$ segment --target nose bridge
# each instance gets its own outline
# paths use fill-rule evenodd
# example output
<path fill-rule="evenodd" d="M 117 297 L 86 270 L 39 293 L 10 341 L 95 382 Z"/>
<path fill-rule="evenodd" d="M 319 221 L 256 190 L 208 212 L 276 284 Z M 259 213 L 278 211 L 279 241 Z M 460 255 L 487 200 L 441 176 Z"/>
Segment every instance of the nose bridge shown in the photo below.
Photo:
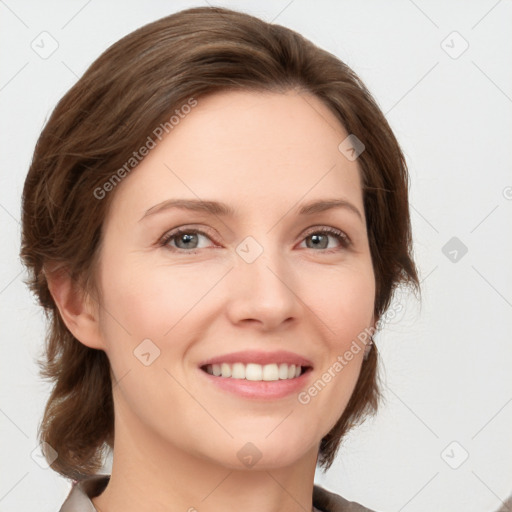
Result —
<path fill-rule="evenodd" d="M 293 292 L 294 286 L 294 280 L 290 265 L 286 260 L 283 248 L 275 242 L 271 242 L 272 236 L 268 234 L 265 236 L 259 235 L 261 242 L 252 236 L 248 236 L 235 248 L 236 254 L 235 267 L 231 273 L 230 294 L 232 298 L 230 311 L 235 321 L 246 319 L 258 320 L 266 324 L 276 325 L 290 317 L 297 315 L 297 298 Z"/>

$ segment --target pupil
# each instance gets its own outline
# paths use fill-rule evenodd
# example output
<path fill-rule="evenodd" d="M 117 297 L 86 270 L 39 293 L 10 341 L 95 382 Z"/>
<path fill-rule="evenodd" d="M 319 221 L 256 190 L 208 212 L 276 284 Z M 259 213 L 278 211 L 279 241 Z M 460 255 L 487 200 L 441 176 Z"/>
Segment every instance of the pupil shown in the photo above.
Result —
<path fill-rule="evenodd" d="M 315 235 L 311 235 L 311 236 L 314 246 L 319 247 L 317 246 L 321 245 L 321 238 L 327 238 L 323 235 L 313 234 Z"/>
<path fill-rule="evenodd" d="M 184 234 L 181 237 L 181 241 L 184 242 L 190 242 L 193 238 L 196 235 Z M 186 243 L 185 245 L 187 245 Z M 189 243 L 188 245 L 190 245 Z"/>

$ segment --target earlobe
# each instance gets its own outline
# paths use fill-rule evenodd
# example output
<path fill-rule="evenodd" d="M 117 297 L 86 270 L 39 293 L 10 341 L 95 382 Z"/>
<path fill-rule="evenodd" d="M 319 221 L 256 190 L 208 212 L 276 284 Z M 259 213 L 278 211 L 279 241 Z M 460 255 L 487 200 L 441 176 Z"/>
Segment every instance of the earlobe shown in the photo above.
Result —
<path fill-rule="evenodd" d="M 84 289 L 77 281 L 73 279 L 66 268 L 59 269 L 50 271 L 45 268 L 45 272 L 50 292 L 56 304 L 62 319 L 66 326 L 76 339 L 88 347 L 98 349 L 103 349 L 103 342 L 100 333 L 99 325 L 98 304 Z"/>

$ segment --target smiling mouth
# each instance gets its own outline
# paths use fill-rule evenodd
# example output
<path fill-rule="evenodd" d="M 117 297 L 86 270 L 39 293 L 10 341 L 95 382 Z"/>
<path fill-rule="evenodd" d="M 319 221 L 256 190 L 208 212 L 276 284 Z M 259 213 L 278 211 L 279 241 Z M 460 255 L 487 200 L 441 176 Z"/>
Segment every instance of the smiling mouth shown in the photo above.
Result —
<path fill-rule="evenodd" d="M 268 381 L 291 380 L 299 377 L 313 368 L 310 367 L 284 363 L 279 364 L 275 363 L 263 365 L 252 363 L 245 364 L 243 363 L 223 363 L 219 364 L 208 364 L 201 367 L 201 370 L 213 376 L 250 381 Z"/>

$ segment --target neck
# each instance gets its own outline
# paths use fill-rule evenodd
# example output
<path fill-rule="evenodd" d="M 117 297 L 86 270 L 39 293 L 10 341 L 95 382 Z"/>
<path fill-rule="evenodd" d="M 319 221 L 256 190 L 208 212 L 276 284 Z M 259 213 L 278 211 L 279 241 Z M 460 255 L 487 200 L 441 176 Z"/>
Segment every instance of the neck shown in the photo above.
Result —
<path fill-rule="evenodd" d="M 194 447 L 176 446 L 155 436 L 149 435 L 141 425 L 131 424 L 129 429 L 122 427 L 129 422 L 116 421 L 116 432 L 110 481 L 102 494 L 92 500 L 98 512 L 145 512 L 163 512 L 181 510 L 189 512 L 209 512 L 238 509 L 248 512 L 310 512 L 312 508 L 312 498 L 318 447 L 313 447 L 301 457 L 288 466 L 282 466 L 276 463 L 260 467 L 256 464 L 249 468 L 231 467 L 194 453 Z"/>

